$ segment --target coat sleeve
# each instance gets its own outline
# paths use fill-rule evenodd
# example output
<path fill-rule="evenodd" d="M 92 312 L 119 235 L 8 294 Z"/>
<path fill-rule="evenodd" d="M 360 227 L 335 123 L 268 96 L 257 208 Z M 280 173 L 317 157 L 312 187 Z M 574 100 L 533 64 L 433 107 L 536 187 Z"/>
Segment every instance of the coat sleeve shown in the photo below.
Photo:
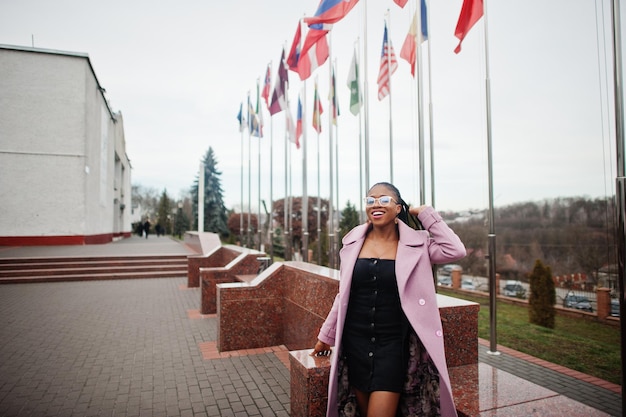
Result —
<path fill-rule="evenodd" d="M 338 309 L 340 301 L 339 293 L 337 294 L 334 301 L 331 309 L 325 321 L 320 329 L 317 339 L 331 346 L 335 346 L 336 329 L 337 325 Z"/>
<path fill-rule="evenodd" d="M 426 207 L 418 216 L 423 225 L 430 235 L 428 248 L 430 258 L 432 263 L 439 264 L 456 261 L 466 256 L 466 250 L 464 245 L 459 238 L 449 226 L 445 223 L 440 215 L 431 207 Z"/>

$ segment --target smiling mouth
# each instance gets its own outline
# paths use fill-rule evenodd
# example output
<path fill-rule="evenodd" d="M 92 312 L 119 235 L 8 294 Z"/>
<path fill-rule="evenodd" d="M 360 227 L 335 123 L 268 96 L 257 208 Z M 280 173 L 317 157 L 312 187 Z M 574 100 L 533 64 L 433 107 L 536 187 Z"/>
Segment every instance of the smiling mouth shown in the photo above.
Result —
<path fill-rule="evenodd" d="M 380 216 L 384 215 L 384 211 L 376 210 L 374 211 L 372 211 L 371 215 L 374 216 Z"/>

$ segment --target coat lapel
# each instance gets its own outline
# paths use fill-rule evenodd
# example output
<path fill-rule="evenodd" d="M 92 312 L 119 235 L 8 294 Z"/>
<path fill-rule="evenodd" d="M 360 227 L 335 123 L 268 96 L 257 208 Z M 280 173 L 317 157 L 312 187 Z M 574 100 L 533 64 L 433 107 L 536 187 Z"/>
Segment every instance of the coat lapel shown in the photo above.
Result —
<path fill-rule="evenodd" d="M 398 288 L 400 295 L 405 294 L 408 281 L 419 262 L 424 252 L 416 248 L 425 245 L 428 237 L 427 232 L 421 231 L 417 231 L 404 224 L 402 221 L 398 223 L 400 237 L 396 255 L 396 276 Z"/>

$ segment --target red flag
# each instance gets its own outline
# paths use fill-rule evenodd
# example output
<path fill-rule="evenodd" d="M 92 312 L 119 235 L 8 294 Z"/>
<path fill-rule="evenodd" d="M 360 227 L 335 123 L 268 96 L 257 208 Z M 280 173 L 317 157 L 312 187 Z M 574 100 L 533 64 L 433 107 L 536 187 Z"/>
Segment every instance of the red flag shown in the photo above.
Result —
<path fill-rule="evenodd" d="M 390 79 L 391 75 L 395 72 L 398 66 L 397 60 L 391 43 L 388 39 L 388 35 L 386 23 L 385 23 L 383 43 L 378 80 L 378 99 L 381 100 L 389 94 Z"/>
<path fill-rule="evenodd" d="M 307 79 L 315 69 L 324 64 L 324 62 L 329 58 L 329 48 L 326 36 L 328 31 L 324 30 L 309 29 L 302 48 L 298 63 L 298 72 L 301 80 Z"/>
<path fill-rule="evenodd" d="M 298 64 L 300 59 L 301 51 L 301 40 L 302 34 L 301 25 L 299 21 L 297 29 L 286 63 L 287 63 L 289 69 L 295 72 L 298 72 Z"/>
<path fill-rule="evenodd" d="M 454 52 L 458 54 L 461 50 L 461 44 L 468 32 L 473 26 L 483 15 L 483 0 L 464 0 L 460 14 L 455 31 L 455 36 L 459 39 L 459 43 Z"/>
<path fill-rule="evenodd" d="M 411 73 L 414 77 L 415 75 L 417 48 L 416 38 L 417 34 L 417 12 L 416 10 L 411 25 L 400 52 L 400 57 L 404 59 L 411 64 Z M 420 37 L 420 43 L 427 40 L 427 17 L 425 0 L 421 0 L 421 21 L 422 29 Z"/>
<path fill-rule="evenodd" d="M 263 89 L 261 95 L 264 99 L 269 110 L 269 96 L 270 92 L 271 76 L 271 68 L 269 64 L 268 64 L 265 77 Z"/>
<path fill-rule="evenodd" d="M 313 111 L 312 124 L 313 128 L 320 134 L 322 130 L 321 119 L 321 115 L 323 112 L 322 104 L 319 98 L 317 86 L 317 82 L 315 83 L 314 96 Z"/>
<path fill-rule="evenodd" d="M 402 8 L 407 4 L 408 0 L 394 0 L 394 2 Z"/>

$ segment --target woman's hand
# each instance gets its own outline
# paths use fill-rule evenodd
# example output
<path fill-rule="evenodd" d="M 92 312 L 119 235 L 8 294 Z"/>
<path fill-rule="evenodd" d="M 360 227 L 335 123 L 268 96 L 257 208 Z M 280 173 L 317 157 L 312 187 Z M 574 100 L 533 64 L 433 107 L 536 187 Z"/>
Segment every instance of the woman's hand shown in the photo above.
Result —
<path fill-rule="evenodd" d="M 318 340 L 311 354 L 311 356 L 329 356 L 331 352 L 331 346 L 327 344 Z"/>
<path fill-rule="evenodd" d="M 421 205 L 423 206 L 415 207 L 410 207 L 408 211 L 409 211 L 409 213 L 417 216 L 422 211 L 429 206 L 425 205 Z"/>

